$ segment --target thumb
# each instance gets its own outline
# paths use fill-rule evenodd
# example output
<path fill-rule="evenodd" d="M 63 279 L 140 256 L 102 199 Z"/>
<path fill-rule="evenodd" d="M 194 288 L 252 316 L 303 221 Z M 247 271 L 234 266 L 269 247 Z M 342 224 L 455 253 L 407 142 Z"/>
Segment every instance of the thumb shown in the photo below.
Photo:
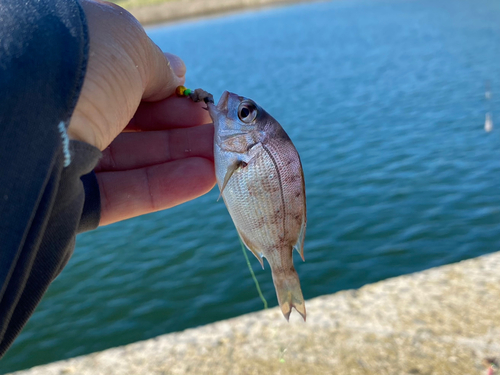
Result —
<path fill-rule="evenodd" d="M 172 54 L 164 54 L 160 49 L 149 37 L 140 23 L 127 11 L 116 4 L 89 0 L 84 0 L 82 4 L 86 14 L 89 27 L 91 53 L 93 52 L 97 55 L 100 66 L 98 73 L 110 82 L 113 87 L 119 87 L 127 93 L 125 100 L 129 103 L 127 110 L 135 111 L 141 100 L 154 101 L 164 99 L 174 93 L 176 87 L 183 84 L 186 70 L 184 63 L 180 58 Z M 108 78 L 103 76 L 109 74 Z"/>
<path fill-rule="evenodd" d="M 185 66 L 181 59 L 174 55 L 169 54 L 165 55 L 150 39 L 138 21 L 127 11 L 112 3 L 89 0 L 80 0 L 87 19 L 89 42 L 89 56 L 85 78 L 68 130 L 71 139 L 77 139 L 91 144 L 102 150 L 125 128 L 143 100 L 156 101 L 171 96 L 177 86 L 184 83 Z"/>
<path fill-rule="evenodd" d="M 145 79 L 145 85 L 142 100 L 147 101 L 157 101 L 170 96 L 174 93 L 177 86 L 184 85 L 186 69 L 185 65 L 181 58 L 171 53 L 164 53 L 151 41 L 152 48 L 150 58 L 147 60 L 149 64 Z"/>

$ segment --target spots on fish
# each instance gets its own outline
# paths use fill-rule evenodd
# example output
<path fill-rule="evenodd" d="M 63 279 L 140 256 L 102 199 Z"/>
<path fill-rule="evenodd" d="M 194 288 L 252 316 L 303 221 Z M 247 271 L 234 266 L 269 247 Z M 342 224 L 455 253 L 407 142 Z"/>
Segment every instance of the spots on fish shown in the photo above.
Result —
<path fill-rule="evenodd" d="M 282 180 L 278 164 L 276 160 L 268 148 L 263 144 L 262 145 L 263 149 L 265 150 L 272 161 L 274 165 L 275 171 L 277 175 L 277 180 L 279 184 L 279 186 L 281 202 L 285 214 L 283 216 L 283 233 L 287 232 L 286 231 L 286 212 L 285 197 L 282 182 Z"/>
<path fill-rule="evenodd" d="M 268 221 L 266 216 L 259 216 L 257 220 L 254 223 L 255 230 L 256 229 L 260 229 L 266 225 Z"/>
<path fill-rule="evenodd" d="M 273 183 L 273 181 L 266 182 L 262 181 L 262 188 L 267 192 L 272 194 L 279 193 L 281 190 L 280 184 Z"/>
<path fill-rule="evenodd" d="M 293 174 L 285 177 L 285 182 L 291 184 L 301 179 L 301 175 L 297 174 Z"/>
<path fill-rule="evenodd" d="M 301 192 L 299 191 L 295 193 L 295 197 L 297 197 L 297 198 L 301 196 Z"/>
<path fill-rule="evenodd" d="M 278 238 L 278 244 L 280 248 L 289 248 L 291 249 L 293 245 L 291 239 L 285 234 L 283 235 L 279 235 Z M 287 258 L 287 256 L 286 252 L 282 252 L 281 254 Z"/>

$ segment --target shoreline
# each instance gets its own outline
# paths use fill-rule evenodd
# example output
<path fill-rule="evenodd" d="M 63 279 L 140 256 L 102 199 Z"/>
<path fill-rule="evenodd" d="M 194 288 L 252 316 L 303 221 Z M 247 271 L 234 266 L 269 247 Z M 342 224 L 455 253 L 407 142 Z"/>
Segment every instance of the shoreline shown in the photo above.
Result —
<path fill-rule="evenodd" d="M 13 373 L 17 375 L 56 375 L 67 374 L 90 375 L 225 375 L 229 374 L 248 375 L 340 374 L 344 375 L 381 374 L 485 375 L 492 360 L 500 360 L 500 251 L 476 258 L 366 285 L 356 290 L 346 290 L 305 301 L 309 312 L 306 324 L 296 312 L 291 313 L 289 324 L 283 317 L 280 308 L 276 307 L 126 345 Z"/>
<path fill-rule="evenodd" d="M 300 3 L 305 3 L 316 2 L 319 0 L 177 0 L 159 4 L 143 5 L 145 6 L 125 8 L 128 11 L 144 26 L 151 26 L 160 24 L 187 20 L 198 19 L 215 16 L 220 16 L 237 13 L 248 10 L 263 9 Z"/>

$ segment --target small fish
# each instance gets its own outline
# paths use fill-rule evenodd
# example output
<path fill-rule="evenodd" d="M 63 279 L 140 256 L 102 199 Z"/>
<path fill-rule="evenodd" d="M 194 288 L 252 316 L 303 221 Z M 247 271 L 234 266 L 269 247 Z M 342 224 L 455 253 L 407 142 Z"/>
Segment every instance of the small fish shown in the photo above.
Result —
<path fill-rule="evenodd" d="M 293 264 L 292 252 L 295 247 L 304 261 L 303 249 L 306 226 L 306 206 L 304 178 L 300 159 L 298 153 L 289 137 L 278 122 L 253 101 L 225 91 L 216 106 L 211 97 L 205 100 L 215 127 L 214 146 L 214 157 L 217 182 L 222 196 L 242 241 L 264 267 L 262 257 L 266 258 L 270 265 L 279 304 L 283 314 L 288 321 L 292 306 L 306 319 L 306 310 L 298 276 Z"/>

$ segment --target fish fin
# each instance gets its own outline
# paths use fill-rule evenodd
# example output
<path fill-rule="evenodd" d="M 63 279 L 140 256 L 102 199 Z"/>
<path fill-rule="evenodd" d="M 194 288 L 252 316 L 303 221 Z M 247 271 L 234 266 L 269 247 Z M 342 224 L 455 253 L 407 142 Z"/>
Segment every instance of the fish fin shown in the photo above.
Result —
<path fill-rule="evenodd" d="M 300 170 L 302 181 L 302 190 L 303 194 L 302 195 L 304 209 L 303 207 L 303 214 L 299 237 L 296 245 L 294 246 L 299 253 L 303 261 L 305 261 L 304 254 L 304 243 L 306 230 L 307 220 L 307 210 L 306 201 L 305 184 L 305 180 L 302 165 L 300 161 L 300 156 L 299 158 L 300 166 Z"/>
<path fill-rule="evenodd" d="M 238 161 L 236 161 L 236 162 L 230 165 L 227 170 L 225 175 L 222 187 L 220 189 L 220 193 L 218 198 L 217 199 L 218 202 L 222 196 L 224 190 L 228 182 L 235 171 L 240 167 L 241 163 Z"/>
<path fill-rule="evenodd" d="M 289 269 L 285 269 L 281 268 L 277 269 L 272 269 L 272 276 L 277 295 L 278 301 L 284 317 L 288 320 L 291 312 L 292 306 L 303 318 L 306 322 L 306 310 L 298 276 L 293 266 Z"/>
<path fill-rule="evenodd" d="M 297 242 L 294 247 L 300 255 L 303 262 L 304 260 L 305 262 L 304 253 L 304 244 L 306 228 L 306 223 L 305 216 L 304 214 L 304 219 L 302 223 L 299 236 Z"/>
<path fill-rule="evenodd" d="M 257 251 L 252 248 L 252 245 L 250 241 L 237 229 L 239 235 L 246 248 L 253 253 L 253 255 L 257 258 L 261 265 L 262 269 L 264 269 L 264 264 L 263 259 Z"/>

